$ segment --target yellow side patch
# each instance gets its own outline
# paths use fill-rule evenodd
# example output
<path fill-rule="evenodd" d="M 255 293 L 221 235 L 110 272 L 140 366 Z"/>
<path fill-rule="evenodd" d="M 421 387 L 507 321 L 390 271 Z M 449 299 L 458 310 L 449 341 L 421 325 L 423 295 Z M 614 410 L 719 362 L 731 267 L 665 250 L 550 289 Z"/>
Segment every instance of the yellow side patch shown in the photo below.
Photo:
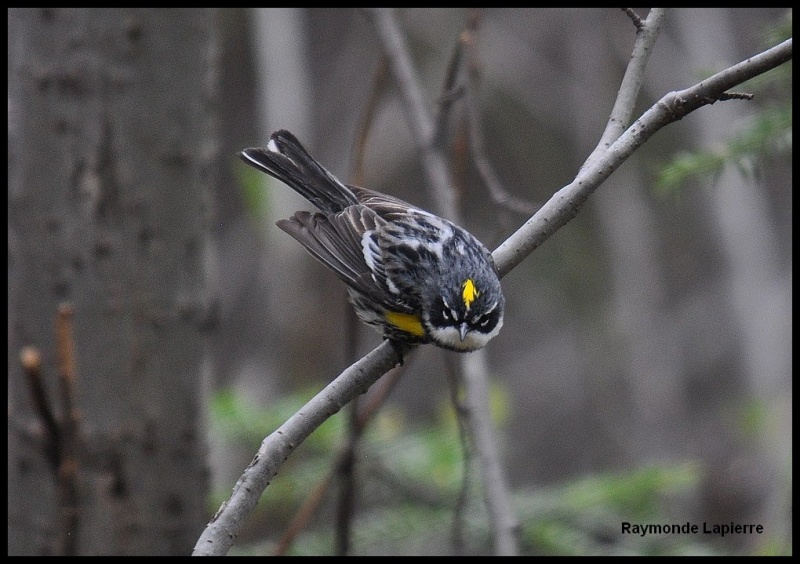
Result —
<path fill-rule="evenodd" d="M 462 298 L 468 311 L 471 305 L 480 294 L 475 285 L 472 279 L 468 279 L 463 283 L 462 290 Z"/>
<path fill-rule="evenodd" d="M 393 326 L 405 332 L 417 337 L 422 337 L 425 335 L 425 331 L 418 316 L 410 314 L 388 311 L 385 315 L 385 319 Z"/>

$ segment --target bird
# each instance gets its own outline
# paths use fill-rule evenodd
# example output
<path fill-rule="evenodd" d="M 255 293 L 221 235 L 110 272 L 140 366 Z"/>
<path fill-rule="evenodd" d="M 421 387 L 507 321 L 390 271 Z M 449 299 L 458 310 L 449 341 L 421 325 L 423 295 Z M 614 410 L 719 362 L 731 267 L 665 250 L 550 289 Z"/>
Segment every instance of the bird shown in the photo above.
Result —
<path fill-rule="evenodd" d="M 454 223 L 390 195 L 342 183 L 313 157 L 292 133 L 284 129 L 273 132 L 265 148 L 255 147 L 242 150 L 239 155 L 244 162 L 286 184 L 316 207 L 318 211 L 297 211 L 290 218 L 277 221 L 277 226 L 300 243 L 310 254 L 335 273 L 346 285 L 351 303 L 360 320 L 379 331 L 394 346 L 402 365 L 401 345 L 431 344 L 455 352 L 469 352 L 482 348 L 498 334 L 503 324 L 505 300 L 491 253 L 476 237 Z"/>

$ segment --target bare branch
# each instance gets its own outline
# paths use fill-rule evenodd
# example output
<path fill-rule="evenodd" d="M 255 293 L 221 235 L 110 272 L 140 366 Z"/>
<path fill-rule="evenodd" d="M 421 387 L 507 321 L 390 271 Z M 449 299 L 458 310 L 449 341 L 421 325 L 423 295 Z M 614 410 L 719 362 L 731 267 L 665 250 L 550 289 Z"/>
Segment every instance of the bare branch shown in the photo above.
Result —
<path fill-rule="evenodd" d="M 390 10 L 380 9 L 372 11 L 375 26 L 389 60 L 390 67 L 405 103 L 407 119 L 412 125 L 412 130 L 421 135 L 417 140 L 422 160 L 438 204 L 438 212 L 444 216 L 460 224 L 458 209 L 455 204 L 453 185 L 444 149 L 445 124 L 449 111 L 449 105 L 441 112 L 439 122 L 440 128 L 436 129 L 424 105 L 418 78 L 411 63 L 404 37 Z M 489 401 L 486 384 L 488 368 L 479 373 L 474 367 L 485 367 L 485 351 L 477 351 L 466 357 L 460 357 L 462 369 L 472 376 L 465 379 L 465 393 L 470 399 L 472 413 L 468 421 L 473 435 L 478 443 L 484 484 L 492 484 L 492 495 L 484 496 L 492 519 L 496 552 L 500 554 L 517 554 L 517 526 L 505 480 L 498 462 L 500 458 L 497 448 L 498 441 L 494 438 L 489 415 Z M 459 69 L 463 67 L 460 45 L 447 77 L 446 86 L 460 74 Z M 453 88 L 447 86 L 444 99 L 449 99 Z M 490 459 L 494 460 L 493 464 L 485 463 Z M 475 25 L 476 19 L 470 22 Z"/>
<path fill-rule="evenodd" d="M 792 39 L 775 47 L 731 67 L 685 90 L 669 93 L 647 111 L 604 151 L 598 152 L 592 162 L 582 168 L 573 182 L 559 190 L 544 206 L 493 253 L 500 275 L 506 275 L 543 242 L 576 215 L 589 195 L 640 146 L 658 130 L 702 107 L 724 99 L 737 98 L 727 90 L 792 59 Z M 221 555 L 227 553 L 241 526 L 280 465 L 311 432 L 355 397 L 365 391 L 398 361 L 397 353 L 387 340 L 348 368 L 278 429 L 264 440 L 257 454 L 237 483 L 230 499 L 222 505 L 200 537 L 194 549 L 194 555 Z M 390 16 L 379 10 L 372 12 L 383 31 L 397 41 Z M 419 137 L 414 134 L 419 143 L 431 142 L 429 136 Z M 412 111 L 415 120 L 422 122 L 419 111 Z M 405 356 L 413 347 L 403 347 L 401 351 Z M 393 72 L 404 65 L 393 62 Z M 430 135 L 432 129 L 422 127 Z"/>
<path fill-rule="evenodd" d="M 573 182 L 562 188 L 529 220 L 494 251 L 493 255 L 501 276 L 507 274 L 548 238 L 576 215 L 590 194 L 620 166 L 629 156 L 658 130 L 700 108 L 724 98 L 728 89 L 780 65 L 792 59 L 792 40 L 790 39 L 779 45 L 735 65 L 685 90 L 669 93 L 647 111 L 609 147 L 590 163 L 582 168 Z"/>
<path fill-rule="evenodd" d="M 467 29 L 462 34 L 459 41 L 459 50 L 463 49 L 466 53 L 466 67 L 462 72 L 465 85 L 465 101 L 468 117 L 469 144 L 473 160 L 493 202 L 509 210 L 528 215 L 532 215 L 537 208 L 532 203 L 517 197 L 507 191 L 486 154 L 484 139 L 481 126 L 481 120 L 475 93 L 477 68 L 478 64 L 475 46 L 475 36 L 477 32 L 478 18 L 471 18 Z"/>
<path fill-rule="evenodd" d="M 395 349 L 387 340 L 349 367 L 338 377 L 310 400 L 278 429 L 265 438 L 254 458 L 234 487 L 230 499 L 221 506 L 199 538 L 193 551 L 193 555 L 224 555 L 231 547 L 245 518 L 249 515 L 280 466 L 297 446 L 325 421 L 358 395 L 364 392 L 398 362 Z M 401 345 L 405 357 L 414 347 Z"/>
<path fill-rule="evenodd" d="M 629 16 L 637 30 L 637 31 L 643 28 L 644 22 L 633 9 L 629 8 L 623 8 L 622 10 Z"/>
<path fill-rule="evenodd" d="M 54 472 L 60 465 L 59 439 L 60 433 L 60 427 L 45 391 L 41 369 L 41 354 L 37 348 L 28 345 L 20 351 L 20 361 L 25 372 L 34 409 L 37 415 L 42 421 L 44 428 L 44 452 Z"/>
<path fill-rule="evenodd" d="M 477 447 L 476 451 L 482 471 L 485 504 L 489 513 L 494 535 L 494 554 L 499 555 L 517 555 L 519 551 L 517 541 L 520 525 L 512 506 L 510 493 L 503 469 L 500 464 L 501 458 L 492 426 L 490 409 L 486 403 L 489 393 L 486 375 L 489 371 L 486 355 L 471 354 L 464 357 L 461 363 L 464 371 L 465 387 L 469 392 L 465 397 L 469 425 Z"/>
<path fill-rule="evenodd" d="M 439 137 L 443 138 L 448 129 L 448 124 L 455 102 L 462 98 L 464 94 L 464 88 L 459 84 L 464 50 L 463 51 L 462 42 L 458 41 L 448 64 L 443 91 L 438 101 L 438 112 L 436 118 L 436 124 L 435 128 Z"/>
<path fill-rule="evenodd" d="M 448 167 L 442 139 L 436 137 L 433 122 L 423 98 L 423 92 L 409 56 L 409 50 L 404 36 L 392 14 L 391 9 L 370 9 L 366 12 L 372 17 L 375 29 L 386 54 L 394 77 L 412 134 L 423 162 L 423 167 L 436 200 L 439 215 L 458 222 L 457 213 L 450 172 Z"/>
<path fill-rule="evenodd" d="M 79 534 L 78 449 L 80 416 L 74 401 L 76 376 L 72 320 L 73 310 L 69 304 L 62 304 L 58 309 L 55 320 L 56 346 L 58 366 L 59 393 L 62 409 L 61 417 L 57 420 L 44 388 L 41 366 L 41 355 L 35 347 L 24 347 L 20 354 L 20 361 L 25 371 L 34 408 L 44 427 L 44 452 L 54 473 L 58 491 L 59 525 L 58 533 L 59 553 L 67 556 L 77 554 Z"/>
<path fill-rule="evenodd" d="M 385 90 L 389 75 L 388 70 L 388 62 L 386 56 L 382 56 L 374 76 L 369 99 L 366 104 L 366 111 L 356 133 L 356 141 L 353 153 L 355 157 L 351 178 L 351 182 L 358 186 L 363 186 L 364 169 L 363 171 L 368 135 L 371 127 L 378 107 L 378 103 Z"/>
<path fill-rule="evenodd" d="M 75 355 L 75 345 L 73 335 L 73 307 L 66 303 L 59 306 L 56 315 L 56 342 L 58 361 L 58 374 L 62 404 L 62 421 L 60 426 L 58 482 L 59 505 L 61 514 L 60 542 L 63 555 L 76 555 L 78 550 L 79 527 L 78 472 L 79 468 L 77 452 L 78 440 L 78 428 L 80 417 L 74 400 L 76 378 Z"/>
<path fill-rule="evenodd" d="M 518 555 L 518 543 L 519 524 L 511 502 L 511 495 L 506 478 L 500 463 L 501 457 L 491 418 L 488 388 L 489 371 L 485 350 L 477 353 L 459 358 L 464 383 L 467 421 L 480 465 L 485 502 L 493 530 L 494 552 L 499 555 Z M 457 49 L 467 55 L 459 58 L 467 111 L 470 145 L 475 162 L 493 198 L 506 204 L 514 200 L 505 190 L 484 153 L 479 113 L 474 93 L 474 78 L 477 74 L 477 56 L 475 52 L 475 41 L 479 19 L 477 11 L 473 11 L 468 19 L 467 28 L 460 36 Z"/>
<path fill-rule="evenodd" d="M 660 32 L 666 13 L 664 9 L 652 8 L 645 22 L 640 19 L 637 28 L 637 34 L 631 56 L 621 83 L 620 88 L 605 129 L 595 149 L 585 162 L 584 167 L 588 166 L 603 154 L 613 142 L 617 140 L 629 125 L 637 98 L 643 82 L 643 78 L 646 66 Z"/>

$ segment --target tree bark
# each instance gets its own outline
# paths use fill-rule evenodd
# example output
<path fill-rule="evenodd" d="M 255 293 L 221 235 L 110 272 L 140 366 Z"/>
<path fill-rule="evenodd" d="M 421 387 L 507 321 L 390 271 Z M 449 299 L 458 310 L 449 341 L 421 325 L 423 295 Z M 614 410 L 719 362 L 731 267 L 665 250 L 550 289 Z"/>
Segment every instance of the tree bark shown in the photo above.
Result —
<path fill-rule="evenodd" d="M 206 465 L 202 424 L 204 337 L 212 312 L 204 264 L 210 224 L 209 193 L 215 162 L 215 11 L 208 10 L 9 9 L 9 457 L 9 554 L 188 554 L 205 523 Z M 19 360 L 20 348 L 32 344 L 42 353 L 41 371 L 48 403 L 59 407 L 63 394 L 56 385 L 54 318 L 61 303 L 71 303 L 75 362 L 74 403 L 77 409 L 75 458 L 77 506 L 67 508 L 57 493 L 64 468 L 55 469 L 44 455 L 41 418 L 34 413 Z M 67 420 L 56 408 L 56 419 Z"/>

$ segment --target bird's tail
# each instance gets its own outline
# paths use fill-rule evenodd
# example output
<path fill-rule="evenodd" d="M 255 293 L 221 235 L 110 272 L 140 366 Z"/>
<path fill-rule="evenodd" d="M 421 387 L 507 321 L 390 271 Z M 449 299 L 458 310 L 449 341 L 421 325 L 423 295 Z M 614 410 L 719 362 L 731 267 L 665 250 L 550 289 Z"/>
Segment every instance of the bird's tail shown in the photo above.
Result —
<path fill-rule="evenodd" d="M 293 134 L 285 130 L 279 130 L 272 134 L 266 148 L 249 148 L 238 153 L 242 160 L 285 183 L 324 212 L 341 212 L 344 208 L 359 203 L 354 193 L 329 172 L 310 155 Z"/>

